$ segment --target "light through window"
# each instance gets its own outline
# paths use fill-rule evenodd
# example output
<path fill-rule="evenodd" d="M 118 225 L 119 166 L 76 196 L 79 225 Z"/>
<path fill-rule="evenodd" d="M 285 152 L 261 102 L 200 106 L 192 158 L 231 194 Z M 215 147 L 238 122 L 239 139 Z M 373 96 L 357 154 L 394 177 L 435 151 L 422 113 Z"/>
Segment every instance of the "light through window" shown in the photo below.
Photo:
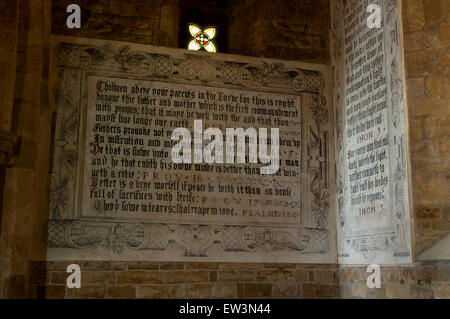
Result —
<path fill-rule="evenodd" d="M 189 42 L 188 47 L 189 50 L 194 50 L 196 51 L 202 48 L 209 52 L 216 52 L 216 47 L 211 40 L 215 37 L 216 29 L 211 27 L 204 30 L 197 26 L 190 23 L 189 27 L 189 31 L 193 39 Z"/>

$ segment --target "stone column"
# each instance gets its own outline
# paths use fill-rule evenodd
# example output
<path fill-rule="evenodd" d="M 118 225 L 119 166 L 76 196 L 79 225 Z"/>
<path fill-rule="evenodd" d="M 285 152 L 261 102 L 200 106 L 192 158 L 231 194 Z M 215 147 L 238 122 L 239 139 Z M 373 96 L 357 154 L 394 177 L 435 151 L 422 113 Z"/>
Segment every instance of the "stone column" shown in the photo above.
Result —
<path fill-rule="evenodd" d="M 11 27 L 1 27 L 0 34 L 11 33 L 13 29 L 15 34 L 5 38 L 8 48 L 0 50 L 1 63 L 8 67 L 0 69 L 3 88 L 0 92 L 0 124 L 4 133 L 0 134 L 0 150 L 3 170 L 2 179 L 1 226 L 0 251 L 1 287 L 0 291 L 2 298 L 23 298 L 27 296 L 28 266 L 29 249 L 32 238 L 31 234 L 33 219 L 38 209 L 39 195 L 45 188 L 45 179 L 37 178 L 39 172 L 43 171 L 38 162 L 39 149 L 40 119 L 44 103 L 42 85 L 44 58 L 43 32 L 44 28 L 44 17 L 43 10 L 45 1 L 18 1 L 4 0 L 0 5 L 1 9 L 13 18 L 8 19 Z"/>

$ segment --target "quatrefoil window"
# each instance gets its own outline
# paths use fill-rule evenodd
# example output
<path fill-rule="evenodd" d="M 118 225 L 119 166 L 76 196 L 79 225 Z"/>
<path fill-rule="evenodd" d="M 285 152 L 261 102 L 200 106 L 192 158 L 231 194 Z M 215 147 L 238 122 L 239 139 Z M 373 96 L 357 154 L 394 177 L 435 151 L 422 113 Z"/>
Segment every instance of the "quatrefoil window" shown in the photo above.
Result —
<path fill-rule="evenodd" d="M 194 50 L 196 51 L 202 48 L 209 52 L 216 52 L 216 47 L 212 41 L 211 41 L 214 37 L 216 32 L 215 28 L 210 27 L 203 30 L 199 27 L 193 24 L 189 24 L 189 31 L 193 38 L 189 43 L 188 48 L 190 50 Z"/>

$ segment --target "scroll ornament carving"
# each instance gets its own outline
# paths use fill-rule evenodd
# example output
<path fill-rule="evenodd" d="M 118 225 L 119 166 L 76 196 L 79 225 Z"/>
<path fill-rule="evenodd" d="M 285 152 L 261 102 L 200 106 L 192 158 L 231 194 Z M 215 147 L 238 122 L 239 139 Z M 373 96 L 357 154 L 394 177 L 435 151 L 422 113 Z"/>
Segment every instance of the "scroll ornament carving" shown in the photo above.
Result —
<path fill-rule="evenodd" d="M 98 224 L 75 220 L 60 220 L 54 219 L 47 222 L 44 228 L 44 238 L 48 246 L 54 248 L 74 248 L 81 249 L 99 247 L 109 250 L 116 254 L 122 254 L 124 248 L 136 250 L 165 250 L 170 243 L 175 243 L 184 248 L 186 256 L 206 256 L 208 249 L 215 243 L 220 244 L 225 251 L 255 251 L 259 250 L 272 251 L 292 250 L 301 253 L 325 253 L 328 249 L 329 234 L 325 229 L 307 228 L 300 228 L 272 229 L 268 227 L 234 226 L 220 226 L 216 227 L 204 225 L 176 225 L 141 223 L 106 223 L 100 226 Z"/>

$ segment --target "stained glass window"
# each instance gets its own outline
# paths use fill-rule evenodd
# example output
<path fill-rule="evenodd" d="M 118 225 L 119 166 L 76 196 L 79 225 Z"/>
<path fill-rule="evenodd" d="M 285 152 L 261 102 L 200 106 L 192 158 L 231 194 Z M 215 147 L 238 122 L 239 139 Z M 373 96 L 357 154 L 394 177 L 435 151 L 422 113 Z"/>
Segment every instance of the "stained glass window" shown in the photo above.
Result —
<path fill-rule="evenodd" d="M 211 27 L 204 30 L 197 26 L 190 23 L 189 27 L 189 31 L 193 39 L 189 42 L 188 49 L 191 50 L 198 50 L 202 48 L 209 52 L 216 52 L 216 48 L 214 44 L 211 40 L 215 37 L 216 29 Z"/>

